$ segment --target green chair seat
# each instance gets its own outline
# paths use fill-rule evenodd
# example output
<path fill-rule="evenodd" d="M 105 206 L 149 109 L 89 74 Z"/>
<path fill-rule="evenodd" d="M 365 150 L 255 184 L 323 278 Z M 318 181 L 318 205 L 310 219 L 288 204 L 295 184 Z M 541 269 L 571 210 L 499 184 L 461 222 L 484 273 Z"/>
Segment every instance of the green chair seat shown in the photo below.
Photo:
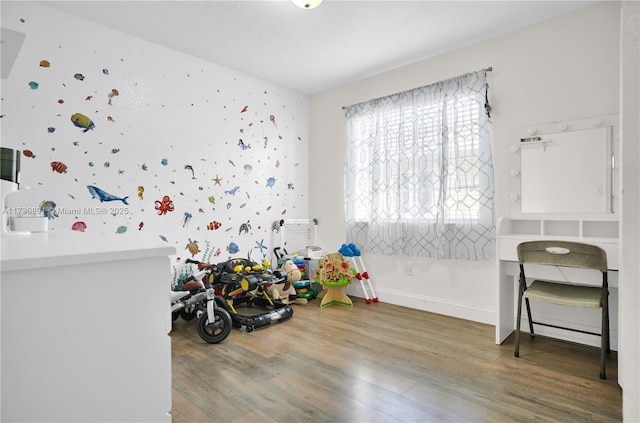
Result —
<path fill-rule="evenodd" d="M 578 285 L 562 284 L 547 281 L 535 280 L 524 293 L 524 298 L 534 299 L 556 304 L 576 307 L 601 308 L 602 287 L 595 287 Z"/>

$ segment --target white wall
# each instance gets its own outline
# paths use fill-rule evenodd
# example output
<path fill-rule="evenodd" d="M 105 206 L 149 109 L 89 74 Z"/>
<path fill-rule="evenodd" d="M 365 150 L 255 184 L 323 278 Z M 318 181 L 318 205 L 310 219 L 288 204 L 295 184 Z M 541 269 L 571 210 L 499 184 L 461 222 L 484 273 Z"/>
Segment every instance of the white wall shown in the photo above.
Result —
<path fill-rule="evenodd" d="M 319 243 L 324 249 L 336 250 L 345 242 L 343 184 L 345 148 L 345 123 L 342 107 L 386 95 L 429 84 L 461 74 L 491 66 L 493 70 L 488 76 L 490 101 L 493 107 L 491 132 L 496 179 L 496 208 L 498 217 L 509 215 L 509 142 L 518 129 L 535 124 L 619 114 L 619 36 L 620 28 L 619 3 L 607 2 L 521 30 L 388 72 L 311 97 L 311 114 L 310 189 L 313 194 L 310 200 L 311 215 L 319 220 Z M 494 261 L 481 262 L 450 261 L 394 256 L 378 256 L 364 253 L 364 260 L 381 300 L 458 317 L 494 324 L 496 268 Z M 414 261 L 415 276 L 407 276 L 408 260 Z M 349 292 L 362 295 L 358 286 L 352 285 Z"/>
<path fill-rule="evenodd" d="M 640 364 L 638 360 L 640 355 L 640 287 L 638 283 L 640 275 L 640 146 L 640 3 L 636 1 L 625 1 L 622 6 L 621 15 L 621 56 L 622 70 L 621 93 L 621 131 L 623 159 L 622 168 L 623 199 L 622 216 L 623 223 L 621 232 L 622 250 L 621 256 L 623 265 L 622 278 L 625 283 L 620 287 L 620 321 L 621 345 L 619 355 L 619 375 L 620 383 L 623 388 L 623 412 L 624 422 L 640 422 Z"/>
<path fill-rule="evenodd" d="M 255 78 L 121 33 L 33 2 L 2 2 L 2 27 L 27 34 L 9 78 L 2 81 L 1 146 L 32 151 L 22 158 L 21 183 L 32 188 L 12 196 L 12 205 L 38 206 L 44 200 L 55 202 L 58 215 L 49 221 L 50 231 L 69 231 L 79 222 L 86 224 L 84 235 L 98 239 L 104 233 L 120 233 L 123 242 L 133 238 L 176 245 L 179 259 L 193 256 L 185 247 L 192 241 L 198 244 L 197 260 L 225 261 L 229 256 L 250 257 L 258 261 L 273 251 L 271 224 L 280 218 L 308 218 L 309 97 Z M 102 203 L 92 197 L 86 185 L 94 185 L 115 196 L 128 197 L 126 205 L 121 200 Z M 96 128 L 85 133 L 70 122 L 73 113 L 81 113 L 93 119 Z M 166 194 L 174 204 L 174 211 L 160 215 L 155 206 Z M 67 172 L 54 172 L 50 162 L 63 162 Z M 223 225 L 217 230 L 207 228 L 214 220 Z M 249 222 L 250 229 L 240 232 L 241 225 Z M 49 67 L 40 66 L 41 59 L 51 62 Z M 120 95 L 108 99 L 114 87 Z M 31 80 L 39 84 L 37 90 L 29 87 Z M 228 250 L 232 242 L 238 246 L 238 251 Z M 178 262 L 177 272 L 184 270 Z"/>

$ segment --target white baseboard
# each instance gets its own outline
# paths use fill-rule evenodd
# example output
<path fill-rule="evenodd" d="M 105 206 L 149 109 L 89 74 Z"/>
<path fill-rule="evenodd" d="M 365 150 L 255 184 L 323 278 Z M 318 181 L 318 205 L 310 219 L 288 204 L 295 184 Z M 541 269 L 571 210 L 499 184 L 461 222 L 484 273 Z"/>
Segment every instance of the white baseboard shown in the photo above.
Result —
<path fill-rule="evenodd" d="M 417 295 L 411 295 L 403 292 L 381 289 L 375 289 L 379 301 L 396 305 L 425 311 L 495 326 L 495 311 L 480 308 L 466 304 L 455 303 Z M 536 334 L 600 348 L 600 337 L 592 335 L 541 326 L 534 326 Z M 363 298 L 367 298 L 359 285 L 353 284 L 344 290 L 348 295 Z M 618 351 L 618 334 L 616 328 L 611 328 L 610 336 L 611 350 Z M 525 316 L 521 324 L 522 333 L 528 333 L 528 323 Z M 579 327 L 575 329 L 598 332 L 600 328 L 586 327 Z M 566 324 L 572 327 L 577 325 Z"/>
<path fill-rule="evenodd" d="M 491 310 L 479 308 L 471 305 L 448 302 L 437 299 L 416 295 L 411 295 L 403 292 L 380 289 L 376 288 L 375 292 L 380 302 L 383 302 L 410 308 L 458 318 L 482 323 L 495 326 L 495 312 Z M 350 295 L 362 298 L 366 297 L 361 287 L 353 283 L 345 292 Z"/>

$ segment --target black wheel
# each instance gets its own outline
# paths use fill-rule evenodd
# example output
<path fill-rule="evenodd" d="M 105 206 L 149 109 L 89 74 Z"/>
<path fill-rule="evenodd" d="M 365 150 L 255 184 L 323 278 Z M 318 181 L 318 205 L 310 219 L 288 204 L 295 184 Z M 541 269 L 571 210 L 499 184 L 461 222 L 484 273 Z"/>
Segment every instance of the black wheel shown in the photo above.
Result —
<path fill-rule="evenodd" d="M 196 311 L 197 311 L 196 307 L 192 306 L 192 307 L 185 308 L 180 310 L 180 317 L 185 320 L 189 321 L 193 320 L 196 316 Z"/>
<path fill-rule="evenodd" d="M 221 308 L 216 307 L 214 311 L 215 318 L 215 322 L 209 322 L 208 315 L 205 311 L 198 320 L 197 330 L 200 337 L 205 341 L 209 343 L 216 344 L 222 342 L 230 333 L 232 325 L 232 321 L 228 312 Z"/>
<path fill-rule="evenodd" d="M 172 321 L 176 321 L 179 317 L 180 316 L 180 312 L 179 311 L 176 311 L 172 312 Z"/>

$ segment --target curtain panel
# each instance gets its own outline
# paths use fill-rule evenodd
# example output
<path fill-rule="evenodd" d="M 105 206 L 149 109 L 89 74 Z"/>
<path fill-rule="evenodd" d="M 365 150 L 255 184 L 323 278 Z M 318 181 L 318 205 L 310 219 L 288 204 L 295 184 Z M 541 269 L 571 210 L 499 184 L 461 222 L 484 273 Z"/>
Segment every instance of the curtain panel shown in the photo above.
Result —
<path fill-rule="evenodd" d="M 488 260 L 495 256 L 494 176 L 489 133 L 486 70 L 481 70 L 423 87 L 346 107 L 347 149 L 345 168 L 345 203 L 347 240 L 362 250 L 384 255 L 402 255 L 445 259 Z"/>

